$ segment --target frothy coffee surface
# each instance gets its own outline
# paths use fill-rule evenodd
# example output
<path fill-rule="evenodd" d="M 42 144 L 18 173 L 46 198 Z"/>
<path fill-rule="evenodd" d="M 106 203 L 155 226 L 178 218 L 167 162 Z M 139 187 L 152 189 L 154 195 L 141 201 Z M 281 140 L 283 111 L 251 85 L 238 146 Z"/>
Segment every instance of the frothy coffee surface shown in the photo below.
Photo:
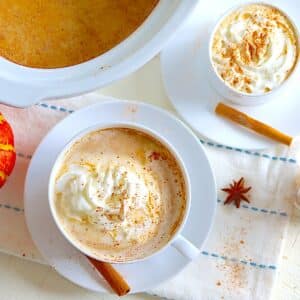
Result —
<path fill-rule="evenodd" d="M 122 128 L 110 128 L 89 133 L 74 143 L 65 155 L 56 176 L 54 191 L 55 197 L 55 207 L 59 220 L 67 234 L 82 248 L 102 259 L 113 261 L 128 261 L 146 256 L 164 246 L 170 239 L 182 221 L 186 206 L 186 198 L 185 183 L 181 169 L 170 151 L 157 140 L 141 132 L 132 129 Z"/>
<path fill-rule="evenodd" d="M 289 76 L 295 65 L 298 59 L 297 36 L 294 27 L 286 16 L 280 11 L 272 6 L 261 4 L 250 4 L 242 7 L 230 14 L 221 22 L 214 35 L 211 52 L 213 62 L 215 69 L 227 85 L 239 91 L 250 94 L 262 94 L 270 91 L 280 85 Z"/>

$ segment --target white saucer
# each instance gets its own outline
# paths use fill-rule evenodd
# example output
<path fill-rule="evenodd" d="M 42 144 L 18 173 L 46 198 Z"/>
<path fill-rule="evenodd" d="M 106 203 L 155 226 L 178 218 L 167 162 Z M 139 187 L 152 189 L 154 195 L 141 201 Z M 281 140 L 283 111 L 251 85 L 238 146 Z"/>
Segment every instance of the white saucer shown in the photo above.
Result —
<path fill-rule="evenodd" d="M 246 1 L 234 0 L 213 0 L 209 1 L 200 1 L 193 14 L 185 25 L 168 44 L 164 49 L 161 55 L 161 64 L 164 84 L 168 95 L 175 108 L 182 117 L 202 135 L 216 142 L 233 147 L 252 149 L 262 149 L 273 145 L 272 141 L 250 132 L 215 115 L 214 110 L 216 103 L 222 100 L 222 96 L 218 95 L 210 85 L 207 76 L 207 48 L 209 35 L 217 19 L 229 9 L 238 4 L 246 3 Z M 300 111 L 300 86 L 299 82 L 300 74 L 300 66 L 298 66 L 297 72 L 285 86 L 274 94 L 274 99 L 266 104 L 253 107 L 238 106 L 232 105 L 258 119 L 269 124 L 282 131 L 293 136 L 300 133 L 299 115 Z M 284 0 L 267 1 L 263 1 L 277 6 L 287 13 L 294 21 L 296 25 L 300 30 L 300 1 Z"/>
<path fill-rule="evenodd" d="M 37 247 L 46 260 L 62 275 L 74 283 L 94 291 L 110 293 L 110 290 L 106 284 L 93 270 L 87 262 L 86 258 L 68 243 L 61 234 L 55 224 L 50 213 L 47 196 L 47 185 L 50 172 L 56 157 L 66 143 L 75 135 L 84 129 L 97 124 L 119 122 L 131 122 L 148 127 L 158 132 L 174 146 L 185 163 L 191 179 L 192 206 L 189 218 L 182 233 L 186 237 L 200 249 L 208 234 L 213 220 L 216 204 L 216 191 L 214 178 L 206 154 L 197 137 L 184 124 L 169 113 L 153 106 L 137 102 L 117 101 L 110 101 L 101 103 L 84 108 L 70 115 L 53 128 L 40 144 L 31 161 L 26 178 L 25 189 L 25 211 L 27 223 L 33 239 Z M 188 264 L 188 260 L 170 246 L 164 251 L 144 261 L 128 264 L 116 265 L 117 269 L 122 273 L 130 285 L 132 293 L 148 290 L 168 279 L 178 273 Z"/>

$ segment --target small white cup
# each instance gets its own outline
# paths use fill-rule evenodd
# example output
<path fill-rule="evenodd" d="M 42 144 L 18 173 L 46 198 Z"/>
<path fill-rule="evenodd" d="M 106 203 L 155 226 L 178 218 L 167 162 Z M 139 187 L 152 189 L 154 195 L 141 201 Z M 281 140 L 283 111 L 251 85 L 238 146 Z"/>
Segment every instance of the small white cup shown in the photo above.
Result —
<path fill-rule="evenodd" d="M 129 263 L 144 260 L 162 251 L 170 245 L 174 247 L 183 255 L 190 260 L 195 259 L 200 254 L 200 250 L 183 236 L 181 233 L 188 218 L 191 207 L 191 193 L 190 180 L 183 161 L 172 146 L 168 142 L 164 137 L 148 128 L 128 122 L 126 123 L 115 123 L 98 126 L 94 126 L 83 131 L 74 137 L 67 144 L 62 150 L 58 156 L 54 164 L 49 178 L 48 191 L 48 197 L 51 214 L 58 228 L 62 234 L 73 246 L 86 255 L 99 260 L 111 263 Z M 54 195 L 55 177 L 67 150 L 77 141 L 84 136 L 91 132 L 109 128 L 128 128 L 143 132 L 149 135 L 160 142 L 172 153 L 181 169 L 184 177 L 186 189 L 186 207 L 183 219 L 170 240 L 162 247 L 141 258 L 119 261 L 108 260 L 107 258 L 95 255 L 79 245 L 79 244 L 70 234 L 65 231 L 58 218 L 54 203 L 55 198 Z"/>
<path fill-rule="evenodd" d="M 222 21 L 229 15 L 236 10 L 243 7 L 253 4 L 260 4 L 273 7 L 279 11 L 288 18 L 295 31 L 297 38 L 297 48 L 299 52 L 299 32 L 296 25 L 293 21 L 283 10 L 272 4 L 267 3 L 258 1 L 254 1 L 252 2 L 246 2 L 241 5 L 237 5 L 231 8 L 224 13 L 218 20 L 214 26 L 209 38 L 208 47 L 208 76 L 211 84 L 214 89 L 222 96 L 233 103 L 238 105 L 245 106 L 252 106 L 265 103 L 273 99 L 273 94 L 278 92 L 284 86 L 286 86 L 286 84 L 295 74 L 299 64 L 298 61 L 299 61 L 298 56 L 294 67 L 291 73 L 280 85 L 268 92 L 261 94 L 250 94 L 239 91 L 233 88 L 224 81 L 220 76 L 214 66 L 211 52 L 213 40 L 214 36 Z"/>

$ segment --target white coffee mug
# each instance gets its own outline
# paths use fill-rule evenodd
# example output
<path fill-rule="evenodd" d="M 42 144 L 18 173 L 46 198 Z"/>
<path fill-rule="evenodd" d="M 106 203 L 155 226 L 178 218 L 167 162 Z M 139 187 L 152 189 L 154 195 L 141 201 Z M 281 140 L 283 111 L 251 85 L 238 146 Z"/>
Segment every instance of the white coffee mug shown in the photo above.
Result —
<path fill-rule="evenodd" d="M 200 254 L 200 250 L 183 236 L 181 233 L 188 218 L 191 207 L 191 191 L 190 180 L 183 161 L 169 142 L 159 134 L 148 128 L 129 122 L 124 123 L 119 123 L 101 124 L 101 126 L 94 126 L 83 131 L 74 137 L 67 144 L 62 150 L 58 156 L 54 164 L 49 178 L 48 189 L 48 199 L 51 213 L 57 226 L 62 234 L 73 246 L 86 255 L 99 260 L 111 263 L 129 263 L 146 259 L 162 251 L 169 246 L 175 247 L 180 253 L 190 260 L 195 259 Z M 172 237 L 164 246 L 141 258 L 121 261 L 117 261 L 109 260 L 106 258 L 98 256 L 81 247 L 71 235 L 65 231 L 59 220 L 54 203 L 54 194 L 53 192 L 55 184 L 56 175 L 67 150 L 78 140 L 91 132 L 109 128 L 127 128 L 136 130 L 147 134 L 160 142 L 170 151 L 180 167 L 184 178 L 186 190 L 186 206 L 184 216 L 180 224 L 174 233 Z"/>
<path fill-rule="evenodd" d="M 215 68 L 213 63 L 211 50 L 215 34 L 223 20 L 235 11 L 251 4 L 262 4 L 273 7 L 287 17 L 289 21 L 293 27 L 297 36 L 297 40 L 298 44 L 297 47 L 299 50 L 299 33 L 297 27 L 291 18 L 280 8 L 272 4 L 262 2 L 258 1 L 249 1 L 251 2 L 246 2 L 241 5 L 240 4 L 233 7 L 226 11 L 218 20 L 213 27 L 211 31 L 208 43 L 207 53 L 208 69 L 208 77 L 210 82 L 212 86 L 220 95 L 228 100 L 234 104 L 244 106 L 253 106 L 265 103 L 273 99 L 274 99 L 274 94 L 281 90 L 282 88 L 287 86 L 289 81 L 296 75 L 296 71 L 299 67 L 298 58 L 293 69 L 291 73 L 281 84 L 270 91 L 262 94 L 251 94 L 240 91 L 233 88 L 227 84 L 221 77 Z"/>

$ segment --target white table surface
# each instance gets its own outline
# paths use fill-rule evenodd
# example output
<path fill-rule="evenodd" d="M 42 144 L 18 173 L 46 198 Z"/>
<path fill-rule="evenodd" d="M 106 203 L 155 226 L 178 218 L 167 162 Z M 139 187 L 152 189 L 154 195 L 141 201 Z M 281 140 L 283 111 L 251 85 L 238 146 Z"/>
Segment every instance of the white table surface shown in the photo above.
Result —
<path fill-rule="evenodd" d="M 101 295 L 87 291 L 74 285 L 61 277 L 50 267 L 27 261 L 11 256 L 0 254 L 0 300 L 11 300 L 28 299 L 33 300 L 38 299 L 83 300 L 106 300 L 117 299 L 117 297 Z M 116 97 L 137 100 L 141 100 L 158 105 L 165 108 L 172 109 L 163 88 L 160 72 L 159 58 L 156 57 L 142 68 L 126 78 L 99 91 L 99 93 Z M 300 299 L 300 212 L 295 210 L 295 214 L 291 219 L 287 237 L 279 269 L 279 274 L 272 298 L 278 300 Z M 124 297 L 123 300 L 148 300 L 157 298 L 141 294 Z"/>

